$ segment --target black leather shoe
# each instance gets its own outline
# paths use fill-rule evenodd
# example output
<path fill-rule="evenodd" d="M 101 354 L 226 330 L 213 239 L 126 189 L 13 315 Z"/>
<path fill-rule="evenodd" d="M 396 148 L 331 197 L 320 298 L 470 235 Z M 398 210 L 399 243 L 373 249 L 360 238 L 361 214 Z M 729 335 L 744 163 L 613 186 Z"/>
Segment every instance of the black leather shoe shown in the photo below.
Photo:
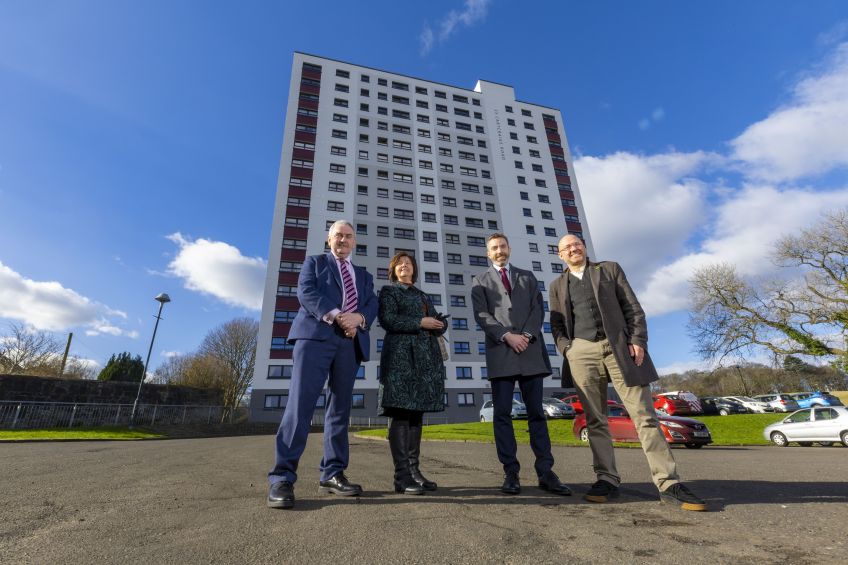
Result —
<path fill-rule="evenodd" d="M 501 488 L 501 492 L 505 494 L 515 495 L 520 494 L 521 488 L 518 473 L 507 473 L 505 476 L 504 482 Z"/>
<path fill-rule="evenodd" d="M 410 477 L 404 478 L 406 479 L 395 480 L 393 485 L 396 493 L 401 493 L 411 495 L 423 495 L 425 490 L 424 487 Z"/>
<path fill-rule="evenodd" d="M 608 481 L 600 479 L 595 482 L 584 496 L 584 498 L 588 501 L 596 503 L 605 503 L 611 498 L 615 498 L 619 496 L 619 488 Z"/>
<path fill-rule="evenodd" d="M 539 478 L 539 488 L 557 495 L 569 496 L 573 493 L 568 486 L 562 483 L 554 472 L 550 471 Z"/>
<path fill-rule="evenodd" d="M 292 481 L 280 481 L 273 483 L 270 487 L 267 499 L 267 506 L 273 508 L 278 508 L 289 509 L 294 507 L 295 500 Z"/>
<path fill-rule="evenodd" d="M 319 491 L 323 493 L 330 493 L 342 496 L 359 496 L 362 492 L 362 487 L 357 484 L 350 483 L 343 473 L 340 472 L 326 481 L 319 481 Z"/>

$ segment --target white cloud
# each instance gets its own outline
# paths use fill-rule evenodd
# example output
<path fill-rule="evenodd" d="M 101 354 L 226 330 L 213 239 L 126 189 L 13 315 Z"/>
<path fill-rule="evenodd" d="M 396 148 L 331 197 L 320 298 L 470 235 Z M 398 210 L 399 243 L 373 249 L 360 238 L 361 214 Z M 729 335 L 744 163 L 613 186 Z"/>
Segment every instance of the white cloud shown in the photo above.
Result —
<path fill-rule="evenodd" d="M 86 328 L 86 335 L 99 335 L 104 333 L 117 336 L 137 337 L 137 332 L 123 329 L 116 325 L 115 319 L 126 319 L 125 313 L 96 302 L 55 281 L 37 281 L 27 278 L 0 262 L 0 317 L 17 320 L 37 329 L 51 331 L 59 331 L 77 327 Z"/>
<path fill-rule="evenodd" d="M 182 352 L 178 351 L 162 351 L 161 354 L 162 357 L 169 358 L 177 357 L 182 355 Z"/>
<path fill-rule="evenodd" d="M 836 48 L 832 57 L 820 72 L 802 80 L 795 86 L 791 101 L 761 121 L 750 126 L 739 136 L 730 142 L 734 157 L 739 160 L 745 173 L 754 178 L 776 182 L 823 175 L 833 170 L 848 168 L 848 43 L 843 43 Z"/>
<path fill-rule="evenodd" d="M 707 361 L 702 361 L 692 360 L 673 363 L 662 367 L 657 367 L 657 371 L 659 375 L 681 374 L 691 370 L 702 371 L 711 371 L 714 367 L 714 363 Z"/>
<path fill-rule="evenodd" d="M 203 239 L 189 240 L 178 232 L 166 237 L 180 247 L 176 257 L 168 264 L 168 273 L 183 279 L 185 288 L 210 295 L 230 305 L 256 310 L 261 309 L 266 265 L 266 261 L 259 257 L 246 257 L 235 247 L 224 242 Z"/>
<path fill-rule="evenodd" d="M 639 293 L 641 303 L 650 316 L 688 308 L 689 280 L 697 268 L 724 261 L 734 264 L 740 274 L 746 277 L 772 276 L 780 269 L 771 262 L 770 255 L 775 241 L 782 236 L 808 226 L 820 218 L 822 213 L 835 208 L 848 206 L 848 188 L 831 191 L 818 191 L 798 189 L 782 189 L 768 185 L 754 185 L 745 187 L 718 205 L 715 216 L 708 225 L 709 232 L 695 251 L 683 255 L 661 267 L 651 274 Z"/>
<path fill-rule="evenodd" d="M 693 231 L 706 217 L 706 184 L 692 176 L 706 166 L 721 160 L 716 155 L 704 152 L 684 153 L 677 152 L 647 156 L 620 152 L 603 157 L 580 157 L 574 163 L 596 258 L 617 260 L 623 264 L 632 279 L 641 280 L 656 268 L 685 251 L 685 246 Z"/>
<path fill-rule="evenodd" d="M 430 26 L 426 24 L 419 38 L 420 51 L 423 57 L 434 47 L 436 40 L 440 43 L 445 41 L 457 32 L 462 26 L 470 27 L 484 20 L 487 14 L 490 0 L 465 0 L 462 11 L 451 10 L 442 20 L 438 26 L 439 32 L 437 37 Z"/>

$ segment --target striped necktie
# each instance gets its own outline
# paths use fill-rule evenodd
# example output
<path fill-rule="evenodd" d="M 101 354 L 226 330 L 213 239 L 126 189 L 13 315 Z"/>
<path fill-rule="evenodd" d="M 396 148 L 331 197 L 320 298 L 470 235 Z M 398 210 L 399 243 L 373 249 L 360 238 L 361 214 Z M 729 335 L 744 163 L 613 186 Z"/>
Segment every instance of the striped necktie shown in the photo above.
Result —
<path fill-rule="evenodd" d="M 345 305 L 342 311 L 345 313 L 355 311 L 358 305 L 358 301 L 355 283 L 351 274 L 349 271 L 350 266 L 347 260 L 342 259 L 338 259 L 344 290 L 344 303 Z"/>

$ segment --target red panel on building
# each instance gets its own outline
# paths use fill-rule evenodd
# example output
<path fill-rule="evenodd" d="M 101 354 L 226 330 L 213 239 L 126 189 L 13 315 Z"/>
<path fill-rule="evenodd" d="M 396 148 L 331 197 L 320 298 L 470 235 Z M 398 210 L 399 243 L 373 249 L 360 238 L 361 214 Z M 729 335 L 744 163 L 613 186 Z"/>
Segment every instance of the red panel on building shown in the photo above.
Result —
<path fill-rule="evenodd" d="M 270 359 L 281 359 L 288 360 L 292 359 L 292 351 L 280 350 L 270 350 Z"/>
<path fill-rule="evenodd" d="M 582 225 L 578 222 L 566 221 L 566 225 L 568 229 L 569 232 L 583 232 Z"/>
<path fill-rule="evenodd" d="M 579 213 L 576 207 L 569 206 L 563 205 L 563 211 L 567 214 L 575 215 L 575 216 L 579 215 Z"/>
<path fill-rule="evenodd" d="M 570 177 L 557 174 L 555 175 L 557 182 L 557 183 L 561 183 L 568 184 L 570 187 Z"/>
<path fill-rule="evenodd" d="M 307 68 L 302 68 L 302 77 L 308 78 L 320 81 L 321 77 L 321 72 L 317 71 Z"/>
<path fill-rule="evenodd" d="M 561 147 L 549 146 L 550 153 L 553 155 L 557 155 L 563 157 L 565 156 L 564 151 Z"/>
<path fill-rule="evenodd" d="M 317 126 L 317 116 L 310 116 L 298 115 L 296 120 L 296 124 L 300 125 Z"/>
<path fill-rule="evenodd" d="M 301 83 L 300 88 L 300 93 L 319 94 L 320 92 L 320 87 L 314 85 L 306 84 Z"/>
<path fill-rule="evenodd" d="M 560 136 L 556 133 L 546 132 L 547 138 L 549 141 L 553 141 L 558 143 L 562 143 L 561 142 Z"/>
<path fill-rule="evenodd" d="M 293 158 L 307 160 L 314 160 L 314 151 L 305 149 L 295 148 L 293 150 Z"/>
<path fill-rule="evenodd" d="M 291 249 L 283 248 L 281 252 L 281 260 L 294 261 L 304 261 L 306 256 L 305 250 L 297 249 Z"/>
<path fill-rule="evenodd" d="M 319 106 L 319 101 L 315 100 L 301 99 L 297 102 L 299 107 L 311 110 L 317 110 Z"/>
<path fill-rule="evenodd" d="M 295 141 L 297 141 L 314 144 L 316 140 L 316 134 L 307 132 L 299 131 L 295 131 Z"/>
<path fill-rule="evenodd" d="M 297 286 L 298 282 L 299 274 L 297 273 L 283 272 L 278 272 L 278 284 L 285 285 L 290 285 Z"/>
<path fill-rule="evenodd" d="M 297 218 L 308 219 L 309 215 L 309 208 L 300 207 L 296 206 L 286 206 L 286 217 L 292 217 Z"/>
<path fill-rule="evenodd" d="M 308 234 L 308 229 L 290 226 L 284 226 L 284 238 L 299 239 L 306 239 Z"/>
<path fill-rule="evenodd" d="M 278 296 L 276 299 L 276 309 L 280 310 L 284 310 L 291 311 L 298 310 L 300 306 L 298 299 L 296 297 Z M 280 334 L 283 335 L 288 335 L 286 334 Z"/>
<path fill-rule="evenodd" d="M 311 190 L 309 187 L 293 186 L 289 185 L 289 196 L 294 196 L 298 197 L 311 198 Z"/>
<path fill-rule="evenodd" d="M 273 324 L 272 337 L 285 337 L 289 334 L 291 327 L 291 323 L 286 323 L 274 322 Z"/>
<path fill-rule="evenodd" d="M 291 176 L 297 178 L 312 179 L 313 175 L 313 169 L 291 166 Z"/>

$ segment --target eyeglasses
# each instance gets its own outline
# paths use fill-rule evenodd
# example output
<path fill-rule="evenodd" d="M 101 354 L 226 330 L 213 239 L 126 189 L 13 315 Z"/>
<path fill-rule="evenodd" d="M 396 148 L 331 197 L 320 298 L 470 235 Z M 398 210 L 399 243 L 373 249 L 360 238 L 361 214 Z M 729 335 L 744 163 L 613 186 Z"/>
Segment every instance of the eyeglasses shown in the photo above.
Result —
<path fill-rule="evenodd" d="M 337 240 L 353 240 L 356 236 L 353 234 L 333 233 L 330 237 Z"/>
<path fill-rule="evenodd" d="M 560 253 L 567 251 L 571 249 L 579 249 L 584 247 L 582 243 L 574 243 L 572 244 L 568 244 L 558 249 Z"/>

